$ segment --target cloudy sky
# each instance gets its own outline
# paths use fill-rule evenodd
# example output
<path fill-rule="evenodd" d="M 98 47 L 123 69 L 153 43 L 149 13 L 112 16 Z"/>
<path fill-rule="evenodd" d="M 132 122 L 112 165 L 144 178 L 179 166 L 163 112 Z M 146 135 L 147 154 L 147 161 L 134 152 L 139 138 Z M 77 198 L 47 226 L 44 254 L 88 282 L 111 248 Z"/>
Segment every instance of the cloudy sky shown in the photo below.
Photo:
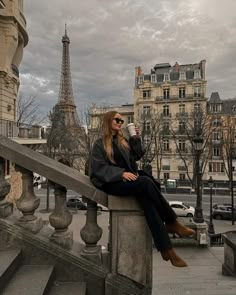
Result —
<path fill-rule="evenodd" d="M 20 68 L 21 76 L 21 91 L 24 96 L 35 95 L 39 103 L 42 112 L 47 113 L 57 101 L 60 81 L 62 46 L 61 39 L 64 33 L 64 25 L 66 21 L 71 44 L 70 45 L 71 71 L 75 103 L 79 110 L 84 110 L 93 103 L 100 105 L 118 105 L 133 102 L 134 70 L 135 66 L 141 66 L 145 74 L 157 63 L 168 62 L 173 65 L 176 61 L 181 64 L 198 62 L 206 58 L 206 70 L 208 83 L 207 90 L 207 97 L 214 91 L 219 91 L 221 98 L 231 98 L 236 96 L 236 0 L 230 0 L 88 0 L 24 0 L 24 13 L 27 20 L 27 29 L 29 36 L 29 43 L 25 49 L 22 63 Z"/>

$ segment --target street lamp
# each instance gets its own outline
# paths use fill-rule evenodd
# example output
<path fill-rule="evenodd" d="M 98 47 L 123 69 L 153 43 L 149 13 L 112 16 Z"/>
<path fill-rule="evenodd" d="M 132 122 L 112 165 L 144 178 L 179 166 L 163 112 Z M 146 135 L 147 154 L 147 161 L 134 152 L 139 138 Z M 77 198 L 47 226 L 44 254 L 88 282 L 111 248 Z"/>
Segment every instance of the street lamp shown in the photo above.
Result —
<path fill-rule="evenodd" d="M 197 134 L 193 139 L 194 148 L 195 152 L 195 166 L 196 172 L 195 170 L 196 176 L 196 193 L 197 197 L 195 211 L 193 220 L 197 223 L 203 223 L 204 221 L 202 207 L 202 192 L 201 188 L 202 182 L 202 174 L 200 168 L 200 159 L 202 151 L 203 142 L 203 138 L 199 135 L 201 134 Z"/>
<path fill-rule="evenodd" d="M 210 190 L 210 220 L 208 228 L 208 233 L 211 234 L 215 234 L 215 233 L 212 217 L 212 190 L 214 185 L 214 181 L 210 175 L 209 181 L 208 179 L 208 183 Z"/>

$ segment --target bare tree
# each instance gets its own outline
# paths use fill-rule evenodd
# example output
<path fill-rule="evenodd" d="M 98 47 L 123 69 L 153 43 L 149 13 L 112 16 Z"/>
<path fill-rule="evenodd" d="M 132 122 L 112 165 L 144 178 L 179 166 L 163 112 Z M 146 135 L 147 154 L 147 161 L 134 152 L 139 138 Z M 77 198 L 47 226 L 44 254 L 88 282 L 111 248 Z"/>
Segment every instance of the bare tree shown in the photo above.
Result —
<path fill-rule="evenodd" d="M 44 117 L 40 111 L 39 105 L 36 100 L 36 97 L 34 96 L 25 97 L 20 93 L 17 100 L 17 126 L 27 125 L 40 124 L 46 119 L 46 115 Z"/>
<path fill-rule="evenodd" d="M 143 170 L 147 164 L 154 161 L 156 163 L 157 173 L 157 179 L 160 179 L 161 168 L 162 156 L 162 140 L 164 135 L 163 130 L 163 124 L 161 118 L 161 114 L 153 109 L 149 108 L 146 110 L 142 110 L 138 115 L 137 119 L 141 126 L 141 137 L 145 147 L 146 151 L 145 155 L 141 158 L 141 163 Z"/>
<path fill-rule="evenodd" d="M 207 114 L 206 110 L 199 104 L 188 114 L 184 112 L 179 114 L 174 120 L 180 124 L 171 130 L 173 140 L 175 144 L 176 151 L 182 163 L 185 172 L 190 183 L 192 187 L 196 187 L 196 177 L 198 172 L 203 175 L 207 166 L 208 160 L 211 153 L 211 136 L 214 130 L 216 130 L 212 126 L 212 121 L 211 116 Z M 202 148 L 198 151 L 196 150 L 195 143 L 196 138 L 201 139 L 202 141 Z M 196 156 L 199 152 L 199 171 L 196 171 Z"/>

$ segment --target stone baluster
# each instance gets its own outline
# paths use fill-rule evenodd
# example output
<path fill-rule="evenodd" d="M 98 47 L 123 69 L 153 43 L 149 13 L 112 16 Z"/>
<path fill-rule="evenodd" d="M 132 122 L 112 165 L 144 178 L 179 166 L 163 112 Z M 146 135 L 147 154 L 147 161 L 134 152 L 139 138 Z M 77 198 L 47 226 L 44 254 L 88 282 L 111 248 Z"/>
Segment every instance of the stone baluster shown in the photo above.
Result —
<path fill-rule="evenodd" d="M 40 198 L 36 196 L 34 192 L 33 179 L 33 172 L 30 171 L 20 166 L 16 166 L 16 171 L 17 171 L 21 172 L 22 176 L 22 193 L 20 197 L 16 202 L 16 206 L 18 209 L 24 215 L 18 220 L 17 224 L 25 228 L 26 228 L 32 232 L 35 233 L 39 232 L 40 230 L 43 226 L 43 222 L 41 218 L 37 218 L 34 214 L 35 210 L 39 207 L 40 202 Z"/>
<path fill-rule="evenodd" d="M 6 181 L 5 176 L 5 158 L 4 160 L 1 156 L 0 158 L 0 217 L 6 217 L 12 214 L 12 212 L 13 208 L 12 203 L 10 203 L 5 200 L 5 196 L 9 193 L 10 189 L 10 184 Z"/>
<path fill-rule="evenodd" d="M 66 188 L 58 184 L 53 184 L 54 188 L 55 200 L 55 208 L 51 215 L 49 217 L 49 221 L 51 225 L 55 230 L 51 237 L 50 238 L 51 241 L 67 249 L 71 249 L 71 248 L 73 244 L 73 232 L 70 230 L 68 228 L 72 221 L 72 215 L 71 213 L 66 206 L 66 195 L 67 191 Z"/>
<path fill-rule="evenodd" d="M 84 227 L 81 230 L 80 234 L 82 239 L 85 243 L 85 246 L 81 254 L 81 255 L 90 260 L 98 264 L 101 264 L 102 260 L 101 259 L 101 246 L 96 244 L 100 239 L 102 235 L 102 228 L 98 226 L 97 221 L 97 203 L 88 199 L 87 200 L 87 206 L 86 223 Z"/>

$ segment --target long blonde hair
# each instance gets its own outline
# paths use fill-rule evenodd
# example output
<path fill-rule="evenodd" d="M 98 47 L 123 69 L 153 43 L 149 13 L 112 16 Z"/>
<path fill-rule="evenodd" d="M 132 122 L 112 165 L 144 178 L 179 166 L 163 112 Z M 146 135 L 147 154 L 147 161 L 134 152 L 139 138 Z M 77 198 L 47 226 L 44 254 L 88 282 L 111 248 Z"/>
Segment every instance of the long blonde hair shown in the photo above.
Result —
<path fill-rule="evenodd" d="M 112 153 L 112 136 L 113 138 L 112 129 L 112 121 L 114 118 L 116 114 L 120 114 L 116 111 L 109 111 L 104 114 L 102 127 L 103 133 L 103 141 L 107 157 L 111 162 L 115 163 Z M 118 145 L 119 147 L 125 149 L 123 150 L 128 150 L 129 148 L 128 144 L 126 140 L 123 135 L 122 131 L 118 131 L 117 134 Z"/>

